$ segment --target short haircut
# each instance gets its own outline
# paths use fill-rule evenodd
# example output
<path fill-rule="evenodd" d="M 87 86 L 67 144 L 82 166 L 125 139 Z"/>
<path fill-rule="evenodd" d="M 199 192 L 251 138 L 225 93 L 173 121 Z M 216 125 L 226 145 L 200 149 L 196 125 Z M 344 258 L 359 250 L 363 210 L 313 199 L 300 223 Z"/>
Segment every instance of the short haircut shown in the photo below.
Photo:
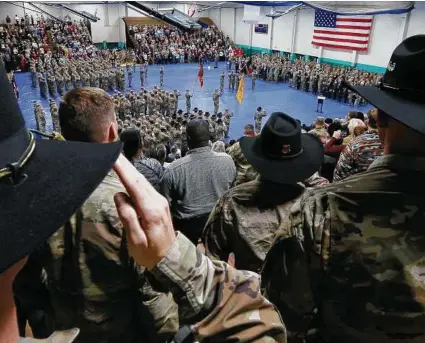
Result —
<path fill-rule="evenodd" d="M 188 143 L 191 148 L 198 147 L 207 146 L 210 138 L 209 125 L 205 120 L 196 119 L 191 121 L 187 125 L 186 130 L 188 141 Z"/>
<path fill-rule="evenodd" d="M 142 139 L 140 131 L 137 129 L 127 129 L 122 132 L 121 131 L 120 138 L 121 142 L 123 142 L 123 152 L 126 158 L 130 161 L 132 161 L 132 160 L 136 154 L 142 147 Z"/>
<path fill-rule="evenodd" d="M 102 89 L 90 87 L 83 87 L 70 90 L 64 96 L 59 108 L 59 119 L 62 133 L 65 139 L 77 141 L 84 141 L 86 142 L 95 141 L 98 133 L 104 128 L 112 122 L 116 120 L 114 110 L 115 105 L 113 99 Z"/>
<path fill-rule="evenodd" d="M 368 126 L 373 129 L 377 129 L 377 123 L 378 109 L 374 108 L 370 110 L 369 110 L 367 114 L 368 116 Z"/>
<path fill-rule="evenodd" d="M 249 134 L 253 134 L 254 132 L 254 126 L 251 124 L 246 124 L 244 127 L 244 131 Z"/>

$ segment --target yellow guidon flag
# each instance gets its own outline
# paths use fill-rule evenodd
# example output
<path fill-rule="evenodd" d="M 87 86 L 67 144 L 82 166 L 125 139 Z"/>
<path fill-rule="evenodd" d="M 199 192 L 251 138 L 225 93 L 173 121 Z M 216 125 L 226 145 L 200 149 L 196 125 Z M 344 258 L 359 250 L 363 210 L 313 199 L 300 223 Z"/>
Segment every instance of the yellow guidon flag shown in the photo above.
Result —
<path fill-rule="evenodd" d="M 244 94 L 245 75 L 246 74 L 242 74 L 242 77 L 239 84 L 238 90 L 236 96 L 236 98 L 239 104 L 241 104 L 243 100 Z"/>

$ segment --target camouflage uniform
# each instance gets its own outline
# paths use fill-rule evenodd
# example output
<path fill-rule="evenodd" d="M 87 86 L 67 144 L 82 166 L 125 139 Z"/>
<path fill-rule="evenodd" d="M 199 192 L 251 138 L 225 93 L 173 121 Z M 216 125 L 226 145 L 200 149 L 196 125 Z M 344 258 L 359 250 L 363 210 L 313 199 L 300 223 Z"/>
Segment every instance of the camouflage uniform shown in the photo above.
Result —
<path fill-rule="evenodd" d="M 343 150 L 338 160 L 334 173 L 333 181 L 340 181 L 350 176 L 367 170 L 374 160 L 383 154 L 383 148 L 377 131 L 368 131 L 350 142 Z"/>
<path fill-rule="evenodd" d="M 164 69 L 161 65 L 160 72 L 160 85 L 162 88 L 164 81 Z"/>
<path fill-rule="evenodd" d="M 225 74 L 223 71 L 220 75 L 220 92 L 223 93 L 224 89 Z"/>
<path fill-rule="evenodd" d="M 128 84 L 128 87 L 132 87 L 133 70 L 131 67 L 131 65 L 128 69 L 127 67 Z"/>
<path fill-rule="evenodd" d="M 56 85 L 58 94 L 61 96 L 64 94 L 64 79 L 61 74 L 57 73 L 55 79 L 56 77 Z"/>
<path fill-rule="evenodd" d="M 254 91 L 255 89 L 257 76 L 257 72 L 255 71 L 253 71 L 252 74 L 252 90 Z"/>
<path fill-rule="evenodd" d="M 211 261 L 196 248 L 182 233 L 177 234 L 177 240 L 167 254 L 155 268 L 150 271 L 154 278 L 173 293 L 179 305 L 179 313 L 190 322 L 202 313 L 202 320 L 191 327 L 197 341 L 249 341 L 255 337 L 255 342 L 286 342 L 286 334 L 280 318 L 273 305 L 264 298 L 259 291 L 259 278 L 257 274 L 246 271 L 239 271 L 220 261 Z M 228 318 L 225 314 L 232 314 Z"/>
<path fill-rule="evenodd" d="M 241 150 L 239 142 L 235 143 L 235 144 L 228 148 L 226 152 L 231 156 L 234 161 L 236 168 L 237 172 L 235 181 L 235 185 L 237 185 L 251 181 L 255 180 L 258 175 L 258 173 L 246 159 Z"/>
<path fill-rule="evenodd" d="M 425 248 L 422 228 L 425 218 L 422 181 L 425 170 L 425 157 L 394 155 L 386 155 L 374 161 L 366 172 L 352 176 L 346 180 L 306 192 L 291 210 L 291 215 L 281 226 L 277 238 L 266 259 L 262 280 L 266 290 L 266 296 L 279 308 L 290 335 L 300 337 L 310 335 L 306 341 L 323 342 L 375 342 L 384 343 L 425 341 L 425 320 L 424 307 L 422 267 Z"/>
<path fill-rule="evenodd" d="M 56 92 L 56 80 L 54 76 L 50 74 L 49 76 L 48 74 L 47 81 L 48 89 L 51 96 L 55 96 Z"/>
<path fill-rule="evenodd" d="M 187 113 L 189 113 L 191 109 L 191 100 L 192 96 L 190 92 L 188 90 L 185 94 L 186 100 L 186 107 Z"/>
<path fill-rule="evenodd" d="M 265 110 L 259 110 L 261 111 L 256 111 L 254 118 L 255 124 L 255 131 L 258 135 L 261 131 L 262 125 L 262 118 L 263 118 L 268 115 L 267 114 Z"/>
<path fill-rule="evenodd" d="M 217 115 L 219 108 L 219 103 L 220 95 L 221 95 L 219 91 L 216 89 L 212 96 L 214 107 L 214 114 Z"/>
<path fill-rule="evenodd" d="M 49 101 L 51 117 L 52 118 L 53 130 L 56 132 L 60 133 L 61 131 L 60 123 L 59 121 L 59 117 L 58 108 L 55 101 L 52 99 L 49 100 Z"/>
<path fill-rule="evenodd" d="M 271 183 L 257 180 L 242 184 L 231 189 L 224 194 L 213 209 L 203 232 L 202 239 L 206 249 L 206 255 L 213 259 L 227 261 L 231 252 L 235 254 L 235 267 L 241 270 L 260 271 L 266 255 L 274 240 L 275 234 L 282 222 L 289 214 L 292 206 L 296 200 L 305 191 L 305 186 L 301 184 L 289 185 Z M 306 182 L 306 186 L 312 186 L 329 183 L 328 181 L 316 174 Z"/>
<path fill-rule="evenodd" d="M 42 97 L 47 98 L 47 94 L 48 90 L 47 89 L 47 84 L 44 75 L 41 73 L 39 73 L 39 85 L 40 93 Z"/>
<path fill-rule="evenodd" d="M 69 220 L 65 225 L 48 240 L 45 254 L 40 258 L 46 273 L 45 278 L 51 300 L 53 321 L 56 330 L 79 326 L 81 331 L 77 343 L 103 342 L 137 342 L 164 341 L 176 332 L 179 326 L 177 307 L 169 293 L 162 293 L 154 290 L 147 280 L 142 267 L 136 265 L 129 256 L 124 233 L 112 199 L 115 193 L 125 191 L 116 174 L 111 171 L 80 209 Z"/>
<path fill-rule="evenodd" d="M 45 113 L 43 109 L 39 103 L 34 103 L 34 112 L 36 124 L 36 129 L 40 131 L 45 132 L 46 130 L 46 122 Z"/>

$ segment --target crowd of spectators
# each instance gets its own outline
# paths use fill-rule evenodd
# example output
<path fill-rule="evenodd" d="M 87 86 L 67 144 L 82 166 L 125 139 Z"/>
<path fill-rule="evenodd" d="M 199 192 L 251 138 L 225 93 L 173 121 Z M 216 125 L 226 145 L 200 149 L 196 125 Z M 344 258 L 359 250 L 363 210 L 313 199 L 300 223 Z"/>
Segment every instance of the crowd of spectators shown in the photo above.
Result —
<path fill-rule="evenodd" d="M 80 58 L 91 57 L 97 49 L 93 45 L 88 27 L 86 21 L 60 21 L 37 15 L 35 19 L 27 14 L 19 20 L 19 17 L 14 24 L 6 18 L 6 25 L 0 25 L 0 57 L 4 62 L 7 70 L 15 70 L 28 71 L 30 66 L 30 60 L 44 59 L 47 54 L 57 59 L 64 58 Z"/>
<path fill-rule="evenodd" d="M 136 49 L 138 58 L 141 63 L 158 64 L 197 62 L 204 60 L 212 61 L 225 59 L 234 46 L 229 37 L 227 36 L 214 25 L 190 32 L 183 32 L 174 27 L 166 25 L 150 26 L 152 25 L 129 25 L 128 30 L 129 34 Z"/>
<path fill-rule="evenodd" d="M 259 106 L 252 123 L 247 123 L 238 141 L 225 142 L 226 123 L 232 117 L 230 111 L 213 115 L 188 105 L 186 114 L 177 108 L 179 93 L 157 89 L 111 95 L 97 87 L 75 87 L 65 93 L 57 111 L 57 127 L 65 142 L 34 142 L 31 135 L 17 135 L 26 128 L 5 82 L 4 68 L 0 65 L 0 99 L 7 106 L 0 117 L 0 156 L 7 167 L 0 169 L 0 197 L 16 199 L 37 174 L 47 185 L 48 163 L 36 174 L 27 166 L 38 159 L 46 146 L 75 147 L 66 157 L 76 162 L 91 151 L 94 162 L 77 165 L 72 176 L 88 174 L 80 186 L 87 192 L 54 232 L 44 233 L 40 245 L 11 287 L 10 277 L 0 277 L 6 295 L 16 302 L 20 335 L 25 336 L 27 321 L 37 337 L 44 338 L 55 331 L 80 328 L 75 342 L 165 342 L 188 333 L 190 341 L 351 342 L 371 342 L 422 341 L 425 336 L 423 313 L 423 227 L 422 190 L 425 143 L 423 88 L 425 41 L 424 35 L 412 37 L 398 46 L 392 57 L 399 69 L 389 68 L 384 76 L 386 89 L 373 87 L 381 82 L 381 76 L 352 69 L 276 57 L 230 58 L 241 69 L 250 69 L 250 75 L 272 81 L 288 81 L 292 87 L 346 101 L 365 98 L 377 106 L 366 113 L 351 110 L 343 119 L 317 117 L 309 127 L 282 111 L 268 114 Z M 134 38 L 136 57 L 143 63 L 177 63 L 217 59 L 232 49 L 232 43 L 214 28 L 187 34 L 168 27 L 133 26 L 128 28 Z M 122 155 L 113 169 L 103 165 L 103 179 L 92 177 L 103 148 L 116 146 L 117 140 L 122 142 Z M 57 29 L 43 38 L 72 51 L 88 50 L 85 42 Z M 10 158 L 7 154 L 11 135 L 22 139 L 23 149 Z M 52 225 L 46 218 L 61 211 L 31 212 L 37 225 Z M 59 178 L 54 193 L 60 199 L 74 199 L 76 189 L 57 195 L 63 189 Z M 2 228 L 8 224 L 17 230 L 20 217 L 9 223 L 1 222 L 0 229 L 6 238 L 21 242 Z M 0 298 L 0 328 L 7 314 L 16 315 Z M 24 248 L 21 255 L 3 264 L 2 274 L 29 251 Z M 78 332 L 68 332 L 62 341 L 55 333 L 57 343 L 72 342 Z M 90 67 L 92 61 L 67 63 L 73 68 Z M 34 239 L 35 226 L 19 232 Z M 49 163 L 64 158 L 58 149 Z M 11 216 L 13 204 L 6 208 L 2 214 Z M 28 212 L 39 203 L 33 197 Z M 0 342 L 17 341 L 4 339 L 0 330 Z M 12 124 L 8 133 L 6 115 Z M 268 117 L 262 130 L 262 117 Z M 21 28 L 19 21 L 11 29 Z"/>

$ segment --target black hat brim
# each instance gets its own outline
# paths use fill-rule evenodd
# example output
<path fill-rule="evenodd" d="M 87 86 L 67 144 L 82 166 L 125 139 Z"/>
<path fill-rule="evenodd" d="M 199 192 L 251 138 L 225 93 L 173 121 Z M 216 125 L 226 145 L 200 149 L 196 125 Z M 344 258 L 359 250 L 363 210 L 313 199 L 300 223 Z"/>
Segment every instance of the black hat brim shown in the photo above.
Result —
<path fill-rule="evenodd" d="M 33 251 L 43 243 L 71 217 L 97 187 L 111 169 L 121 150 L 121 143 L 107 144 L 60 141 L 37 140 L 34 152 L 21 171 L 28 176 L 20 185 L 12 185 L 4 180 L 0 181 L 0 273 Z"/>
<path fill-rule="evenodd" d="M 346 85 L 353 91 L 358 94 L 375 107 L 379 109 L 398 121 L 419 132 L 425 135 L 425 119 L 422 117 L 425 112 L 425 99 L 422 99 L 421 102 L 415 102 L 400 96 L 395 93 L 394 91 L 382 89 L 374 86 L 355 86 L 348 84 Z"/>
<path fill-rule="evenodd" d="M 247 160 L 260 175 L 263 179 L 282 184 L 292 184 L 304 181 L 320 169 L 324 158 L 324 150 L 323 145 L 318 138 L 310 134 L 302 134 L 301 136 L 303 149 L 302 153 L 296 157 L 283 159 L 272 159 L 265 154 L 261 147 L 261 136 L 253 137 L 242 137 L 239 142 L 242 152 Z"/>

